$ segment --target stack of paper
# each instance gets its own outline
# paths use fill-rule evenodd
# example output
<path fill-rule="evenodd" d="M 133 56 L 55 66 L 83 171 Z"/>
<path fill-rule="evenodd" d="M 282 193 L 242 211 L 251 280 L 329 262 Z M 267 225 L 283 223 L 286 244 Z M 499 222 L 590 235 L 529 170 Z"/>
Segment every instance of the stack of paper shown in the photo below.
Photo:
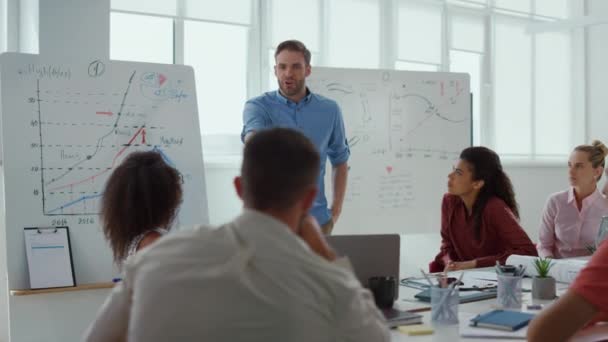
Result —
<path fill-rule="evenodd" d="M 584 258 L 562 259 L 552 259 L 553 266 L 550 271 L 549 274 L 559 282 L 572 283 L 578 274 L 587 264 L 590 257 Z M 507 259 L 506 263 L 510 265 L 521 265 L 526 266 L 526 270 L 525 275 L 530 276 L 534 276 L 538 275 L 534 266 L 534 261 L 538 258 L 532 256 L 512 255 Z"/>
<path fill-rule="evenodd" d="M 383 309 L 382 311 L 386 319 L 387 323 L 390 327 L 394 327 L 403 325 L 420 324 L 422 323 L 422 316 L 418 314 L 413 313 L 392 308 L 390 309 Z"/>

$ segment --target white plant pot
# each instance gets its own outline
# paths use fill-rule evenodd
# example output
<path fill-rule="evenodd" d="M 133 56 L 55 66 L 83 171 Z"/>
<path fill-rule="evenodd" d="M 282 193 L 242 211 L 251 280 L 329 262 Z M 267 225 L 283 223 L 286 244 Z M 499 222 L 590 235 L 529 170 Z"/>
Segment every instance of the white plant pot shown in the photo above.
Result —
<path fill-rule="evenodd" d="M 534 276 L 532 286 L 532 299 L 550 300 L 555 298 L 556 294 L 556 280 L 551 277 L 545 277 L 543 278 Z"/>

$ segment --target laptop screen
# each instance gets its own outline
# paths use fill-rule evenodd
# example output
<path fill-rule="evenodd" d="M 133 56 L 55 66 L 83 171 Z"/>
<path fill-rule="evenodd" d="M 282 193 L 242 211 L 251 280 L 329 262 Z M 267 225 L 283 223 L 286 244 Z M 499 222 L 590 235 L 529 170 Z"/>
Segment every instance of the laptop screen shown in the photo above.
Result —
<path fill-rule="evenodd" d="M 393 276 L 399 282 L 400 248 L 400 236 L 397 234 L 384 234 L 382 235 L 332 235 L 327 237 L 327 241 L 339 256 L 347 256 L 354 269 L 356 276 L 364 287 L 368 287 L 368 278 L 378 276 Z"/>

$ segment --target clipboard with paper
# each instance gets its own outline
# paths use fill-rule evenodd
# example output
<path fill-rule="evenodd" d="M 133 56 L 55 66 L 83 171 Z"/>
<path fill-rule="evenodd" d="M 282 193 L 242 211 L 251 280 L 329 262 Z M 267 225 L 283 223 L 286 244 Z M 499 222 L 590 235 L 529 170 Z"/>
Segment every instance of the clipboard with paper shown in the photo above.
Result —
<path fill-rule="evenodd" d="M 69 230 L 67 226 L 56 227 L 32 227 L 24 228 L 24 235 L 30 283 L 30 289 L 39 289 L 76 286 L 70 245 Z"/>

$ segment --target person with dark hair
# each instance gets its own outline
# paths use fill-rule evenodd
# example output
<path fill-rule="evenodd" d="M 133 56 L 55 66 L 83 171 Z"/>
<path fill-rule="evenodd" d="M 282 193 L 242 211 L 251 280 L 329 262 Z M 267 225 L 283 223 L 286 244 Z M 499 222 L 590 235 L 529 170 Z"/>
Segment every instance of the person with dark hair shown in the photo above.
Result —
<path fill-rule="evenodd" d="M 306 86 L 305 80 L 311 73 L 311 53 L 302 42 L 295 40 L 287 40 L 278 45 L 275 52 L 275 61 L 274 72 L 278 82 L 279 90 L 265 93 L 246 102 L 243 113 L 243 126 L 241 138 L 245 143 L 255 132 L 272 127 L 289 127 L 301 131 L 313 142 L 320 154 L 321 161 L 318 176 L 318 193 L 312 208 L 311 213 L 322 227 L 325 234 L 330 234 L 341 213 L 347 182 L 348 167 L 347 162 L 350 155 L 350 151 L 345 136 L 345 129 L 341 110 L 336 102 L 320 95 L 312 93 Z M 329 207 L 324 191 L 325 162 L 328 157 L 332 165 L 333 197 Z"/>
<path fill-rule="evenodd" d="M 115 262 L 120 265 L 129 256 L 133 255 L 137 251 L 151 244 L 163 235 L 167 233 L 170 228 L 182 199 L 181 175 L 177 170 L 166 163 L 160 153 L 153 151 L 135 152 L 128 155 L 123 161 L 112 173 L 106 183 L 101 202 L 101 217 L 103 232 L 112 249 Z"/>
<path fill-rule="evenodd" d="M 518 222 L 519 213 L 511 181 L 504 172 L 498 155 L 493 151 L 484 147 L 470 147 L 461 152 L 459 161 L 448 177 L 448 192 L 443 198 L 442 209 L 441 234 L 442 240 L 440 252 L 429 266 L 431 272 L 458 270 L 495 265 L 498 260 L 502 265 L 510 254 L 529 255 L 537 255 L 536 248 Z"/>
<path fill-rule="evenodd" d="M 343 267 L 327 243 L 316 221 L 308 212 L 316 196 L 320 159 L 315 146 L 301 133 L 286 127 L 259 131 L 245 146 L 241 174 L 234 181 L 235 188 L 244 203 L 243 213 L 234 220 L 215 229 L 206 226 L 171 234 L 127 262 L 125 278 L 115 288 L 85 337 L 86 341 L 216 341 L 247 342 L 288 341 L 294 342 L 315 341 L 389 341 L 389 333 L 383 317 L 375 305 L 372 294 L 362 286 L 350 269 Z"/>
<path fill-rule="evenodd" d="M 596 139 L 591 145 L 581 145 L 576 147 L 570 155 L 568 162 L 569 178 L 571 187 L 567 190 L 552 194 L 547 201 L 543 214 L 539 234 L 538 252 L 541 257 L 561 258 L 591 255 L 590 246 L 595 247 L 595 242 L 602 217 L 608 214 L 608 200 L 599 190 L 597 184 L 604 172 L 605 158 L 608 153 L 608 148 Z"/>

